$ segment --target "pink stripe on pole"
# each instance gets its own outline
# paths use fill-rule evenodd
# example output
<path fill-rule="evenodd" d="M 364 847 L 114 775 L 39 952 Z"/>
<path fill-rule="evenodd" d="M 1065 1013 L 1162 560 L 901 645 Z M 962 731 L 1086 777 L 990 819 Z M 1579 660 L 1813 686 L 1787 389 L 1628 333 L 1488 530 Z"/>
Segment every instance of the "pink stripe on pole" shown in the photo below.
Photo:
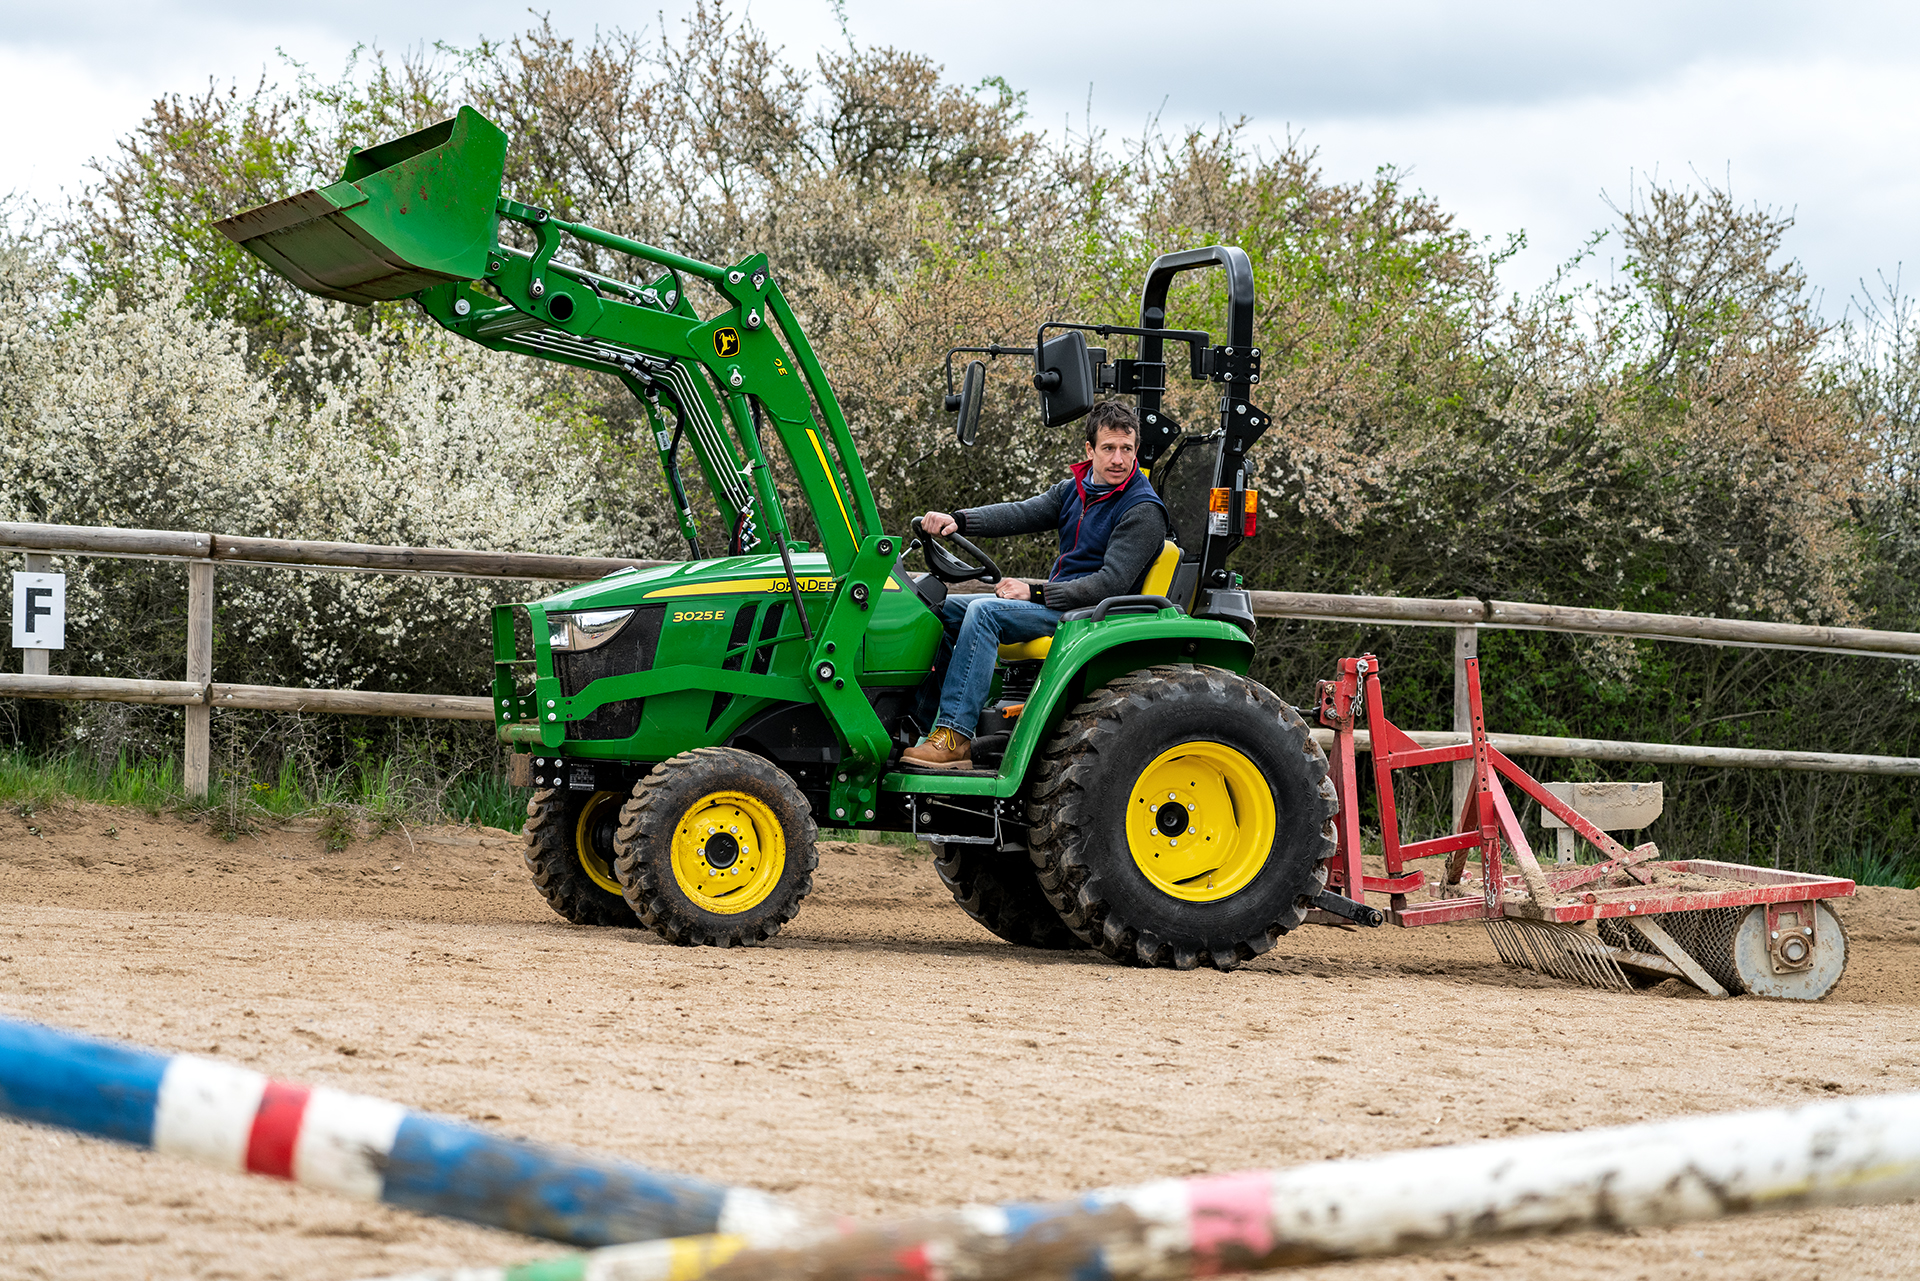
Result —
<path fill-rule="evenodd" d="M 1274 1247 L 1268 1172 L 1257 1171 L 1190 1180 L 1188 1184 L 1190 1233 L 1195 1275 L 1213 1275 L 1226 1271 L 1243 1270 L 1245 1259 L 1263 1256 Z"/>
<path fill-rule="evenodd" d="M 269 1080 L 255 1116 L 248 1142 L 246 1169 L 251 1172 L 289 1180 L 294 1179 L 294 1151 L 310 1095 L 308 1088 L 301 1085 Z"/>

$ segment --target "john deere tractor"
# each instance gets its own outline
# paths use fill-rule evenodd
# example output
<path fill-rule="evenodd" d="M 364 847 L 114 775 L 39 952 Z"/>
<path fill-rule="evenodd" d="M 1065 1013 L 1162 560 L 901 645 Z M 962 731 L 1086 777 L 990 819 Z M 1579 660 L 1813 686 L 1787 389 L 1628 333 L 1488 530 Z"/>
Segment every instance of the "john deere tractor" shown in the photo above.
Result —
<path fill-rule="evenodd" d="M 1270 422 L 1249 398 L 1260 378 L 1252 269 L 1241 249 L 1217 246 L 1162 256 L 1149 267 L 1137 327 L 1047 322 L 1031 347 L 968 347 L 947 355 L 947 408 L 971 445 L 982 408 L 986 359 L 1031 359 L 1045 423 L 1073 423 L 1103 394 L 1136 398 L 1142 427 L 1138 456 L 1170 509 L 1173 534 L 1134 592 L 1067 614 L 1054 637 L 1006 648 L 967 772 L 911 772 L 896 761 L 922 730 L 912 712 L 943 633 L 937 610 L 951 584 L 998 581 L 992 557 L 962 538 L 884 529 L 855 443 L 829 381 L 764 255 L 717 267 L 549 214 L 500 194 L 508 137 L 484 116 L 465 107 L 453 119 L 352 155 L 341 181 L 227 218 L 220 229 L 301 288 L 352 304 L 412 298 L 445 329 L 488 347 L 605 373 L 630 389 L 646 418 L 690 557 L 672 566 L 628 570 L 492 614 L 497 734 L 530 760 L 527 860 L 537 885 L 560 916 L 580 924 L 649 927 L 672 942 L 727 946 L 767 940 L 795 915 L 812 886 L 819 826 L 912 834 L 932 844 L 939 873 L 967 914 L 1005 940 L 1040 948 L 1091 947 L 1127 964 L 1230 969 L 1267 950 L 1316 906 L 1349 915 L 1357 906 L 1325 891 L 1335 803 L 1325 760 L 1297 711 L 1246 675 L 1252 652 L 1250 600 L 1226 562 L 1255 520 L 1243 459 Z M 1226 272 L 1226 340 L 1166 325 L 1169 283 L 1202 267 Z M 1218 386 L 1218 421 L 1189 433 L 1162 407 L 1169 373 Z M 818 536 L 817 550 L 792 535 L 767 454 L 779 449 Z M 704 548 L 688 493 L 689 472 L 706 490 L 726 532 L 724 547 Z M 632 263 L 620 276 L 569 263 L 568 244 L 590 244 Z M 1136 355 L 1112 359 L 1088 338 L 1128 340 Z M 688 289 L 697 280 L 719 309 L 703 317 Z"/>

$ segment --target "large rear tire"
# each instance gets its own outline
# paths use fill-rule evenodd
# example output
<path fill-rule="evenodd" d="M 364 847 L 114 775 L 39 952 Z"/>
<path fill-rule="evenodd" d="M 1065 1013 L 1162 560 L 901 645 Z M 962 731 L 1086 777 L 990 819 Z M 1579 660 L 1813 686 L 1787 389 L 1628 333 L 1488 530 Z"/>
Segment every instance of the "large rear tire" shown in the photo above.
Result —
<path fill-rule="evenodd" d="M 576 792 L 559 788 L 537 790 L 529 803 L 524 831 L 526 862 L 537 888 L 557 913 L 574 924 L 634 928 L 641 923 L 624 898 L 612 867 L 615 859 L 614 838 L 623 797 L 618 792 Z"/>
<path fill-rule="evenodd" d="M 963 911 L 977 923 L 1004 940 L 1022 946 L 1046 950 L 1075 950 L 1089 946 L 1064 923 L 1048 900 L 1030 860 L 1021 854 L 1007 855 L 980 844 L 933 844 L 935 871 Z"/>
<path fill-rule="evenodd" d="M 1178 665 L 1149 668 L 1114 680 L 1072 711 L 1049 746 L 1030 800 L 1033 860 L 1049 902 L 1080 939 L 1122 963 L 1188 969 L 1204 965 L 1227 971 L 1255 958 L 1304 921 L 1310 899 L 1324 889 L 1335 844 L 1336 797 L 1324 755 L 1298 713 L 1258 683 L 1220 668 Z"/>
<path fill-rule="evenodd" d="M 738 749 L 709 747 L 687 752 L 665 761 L 637 782 L 621 813 L 616 870 L 628 904 L 641 921 L 671 943 L 727 947 L 764 942 L 796 915 L 801 901 L 812 888 L 812 873 L 817 866 L 816 828 L 805 797 L 785 773 L 762 757 Z"/>

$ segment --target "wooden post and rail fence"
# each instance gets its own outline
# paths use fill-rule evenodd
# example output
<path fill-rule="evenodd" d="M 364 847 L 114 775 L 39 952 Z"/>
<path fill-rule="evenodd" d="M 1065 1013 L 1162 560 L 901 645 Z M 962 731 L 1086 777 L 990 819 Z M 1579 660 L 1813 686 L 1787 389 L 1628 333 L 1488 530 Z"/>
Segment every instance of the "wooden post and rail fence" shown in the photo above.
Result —
<path fill-rule="evenodd" d="M 210 723 L 215 708 L 492 721 L 490 697 L 228 684 L 214 681 L 215 571 L 220 566 L 571 582 L 589 581 L 624 568 L 665 564 L 659 561 L 254 538 L 202 533 L 0 522 L 0 552 L 24 554 L 26 570 L 48 572 L 54 555 L 182 562 L 187 568 L 187 646 L 184 681 L 51 675 L 46 650 L 24 650 L 21 673 L 0 673 L 0 696 L 178 705 L 185 709 L 184 782 L 189 795 L 205 795 L 210 782 Z M 1424 747 L 1467 742 L 1465 668 L 1483 628 L 1521 629 L 1920 661 L 1920 633 L 1840 628 L 1472 599 L 1429 599 L 1254 591 L 1253 611 L 1259 617 L 1453 628 L 1455 636 L 1454 729 L 1412 733 Z M 1737 767 L 1920 777 L 1920 758 L 1701 746 L 1492 733 L 1489 741 L 1504 754 L 1691 766 Z"/>

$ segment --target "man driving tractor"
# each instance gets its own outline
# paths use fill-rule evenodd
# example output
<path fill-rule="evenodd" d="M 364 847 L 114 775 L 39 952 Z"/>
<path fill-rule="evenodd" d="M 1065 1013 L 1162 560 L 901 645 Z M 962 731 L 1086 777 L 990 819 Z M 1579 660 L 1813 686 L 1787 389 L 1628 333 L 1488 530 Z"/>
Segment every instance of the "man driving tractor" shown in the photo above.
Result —
<path fill-rule="evenodd" d="M 993 680 L 998 646 L 1052 635 L 1065 612 L 1135 591 L 1168 534 L 1165 506 L 1137 465 L 1138 421 L 1133 407 L 1119 401 L 1096 403 L 1086 421 L 1086 457 L 1072 467 L 1070 476 L 1034 498 L 947 513 L 929 510 L 919 523 L 926 534 L 1001 537 L 1058 529 L 1059 553 L 1043 585 L 1003 577 L 991 595 L 948 596 L 940 610 L 947 634 L 920 697 L 920 724 L 934 713 L 932 728 L 923 742 L 902 753 L 903 765 L 945 769 L 970 769 L 973 737 Z"/>

